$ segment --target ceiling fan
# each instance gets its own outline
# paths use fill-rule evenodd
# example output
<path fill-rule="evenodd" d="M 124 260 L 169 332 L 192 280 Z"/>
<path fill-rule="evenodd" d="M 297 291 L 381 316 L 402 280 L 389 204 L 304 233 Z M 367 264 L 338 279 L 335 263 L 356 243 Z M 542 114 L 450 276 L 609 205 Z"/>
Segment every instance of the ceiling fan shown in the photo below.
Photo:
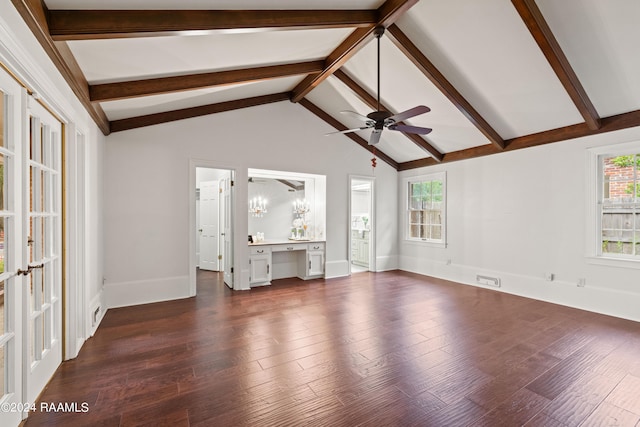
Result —
<path fill-rule="evenodd" d="M 430 108 L 423 105 L 420 105 L 399 113 L 395 114 L 380 109 L 380 40 L 385 31 L 385 27 L 379 25 L 374 31 L 377 41 L 377 111 L 374 111 L 365 116 L 353 111 L 341 111 L 341 113 L 350 115 L 358 118 L 364 120 L 365 125 L 361 127 L 335 132 L 328 133 L 327 135 L 339 133 L 348 133 L 368 129 L 373 129 L 368 144 L 375 145 L 379 142 L 383 129 L 425 135 L 431 132 L 431 128 L 420 127 L 403 124 L 401 122 L 412 117 L 429 112 Z"/>

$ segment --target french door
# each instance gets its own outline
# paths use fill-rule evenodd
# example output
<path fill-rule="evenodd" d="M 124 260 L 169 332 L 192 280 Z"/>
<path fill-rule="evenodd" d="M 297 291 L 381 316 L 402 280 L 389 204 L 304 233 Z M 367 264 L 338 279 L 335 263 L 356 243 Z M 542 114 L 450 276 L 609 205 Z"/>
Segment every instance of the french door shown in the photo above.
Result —
<path fill-rule="evenodd" d="M 61 362 L 62 355 L 61 338 L 61 165 L 61 146 L 62 124 L 1 69 L 0 72 L 0 212 L 0 425 L 16 426 L 30 408 L 24 404 L 33 403 Z"/>

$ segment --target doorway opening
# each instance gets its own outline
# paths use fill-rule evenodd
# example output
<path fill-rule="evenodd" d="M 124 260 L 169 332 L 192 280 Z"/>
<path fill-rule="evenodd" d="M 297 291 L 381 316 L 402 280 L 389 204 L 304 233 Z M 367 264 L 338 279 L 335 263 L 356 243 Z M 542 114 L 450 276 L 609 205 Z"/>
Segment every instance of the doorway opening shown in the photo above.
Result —
<path fill-rule="evenodd" d="M 374 189 L 375 179 L 371 177 L 364 177 L 350 176 L 350 184 L 349 211 L 350 223 L 349 237 L 350 245 L 350 273 L 354 273 L 370 271 L 375 271 L 375 226 L 374 203 Z"/>
<path fill-rule="evenodd" d="M 219 282 L 224 282 L 227 287 L 233 289 L 234 285 L 233 252 L 234 227 L 233 200 L 233 183 L 235 174 L 233 170 L 192 163 L 191 174 L 192 178 L 190 184 L 192 217 L 190 234 L 193 238 L 191 246 L 191 267 L 190 275 L 191 295 L 196 296 L 197 282 L 199 277 L 209 277 L 213 274 L 218 274 L 220 278 Z"/>

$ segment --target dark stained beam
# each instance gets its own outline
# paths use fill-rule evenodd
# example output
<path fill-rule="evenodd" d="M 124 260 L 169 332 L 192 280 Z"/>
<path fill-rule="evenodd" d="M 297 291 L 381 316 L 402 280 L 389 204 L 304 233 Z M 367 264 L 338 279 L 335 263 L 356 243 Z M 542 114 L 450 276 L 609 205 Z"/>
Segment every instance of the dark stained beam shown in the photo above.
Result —
<path fill-rule="evenodd" d="M 540 48 L 549 63 L 590 129 L 597 129 L 601 126 L 599 115 L 574 71 L 546 21 L 534 0 L 512 0 L 512 2 L 528 29 Z"/>
<path fill-rule="evenodd" d="M 201 106 L 135 117 L 125 119 L 115 120 L 110 123 L 112 133 L 116 132 L 160 124 L 164 123 L 234 110 L 262 105 L 287 100 L 289 99 L 289 92 L 260 96 Z"/>
<path fill-rule="evenodd" d="M 377 23 L 364 28 L 359 28 L 354 31 L 326 58 L 323 71 L 316 75 L 311 75 L 304 79 L 292 92 L 291 101 L 298 102 L 302 99 L 310 92 L 338 69 L 374 37 L 373 32 L 376 26 L 382 25 L 386 27 L 392 24 L 419 0 L 387 0 L 384 4 L 379 7 L 377 11 Z"/>
<path fill-rule="evenodd" d="M 206 31 L 248 29 L 265 30 L 317 29 L 371 26 L 377 22 L 377 10 L 49 10 L 49 30 L 53 40 L 72 40 L 164 36 Z"/>
<path fill-rule="evenodd" d="M 110 131 L 108 119 L 100 106 L 91 103 L 89 93 L 89 86 L 67 45 L 63 43 L 57 44 L 50 38 L 46 20 L 48 12 L 44 3 L 39 0 L 12 0 L 13 4 L 33 34 L 76 96 L 104 135 L 108 135 Z"/>
<path fill-rule="evenodd" d="M 367 91 L 357 82 L 340 69 L 335 71 L 333 75 L 337 78 L 353 91 L 363 102 L 373 109 L 378 109 L 377 99 Z M 415 134 L 401 132 L 402 134 L 428 153 L 439 162 L 444 158 L 442 154 L 426 140 L 420 136 Z M 381 102 L 380 107 L 383 110 L 395 113 Z"/>
<path fill-rule="evenodd" d="M 304 74 L 316 73 L 322 70 L 323 61 L 311 61 L 309 62 L 259 67 L 235 70 L 158 78 L 94 85 L 89 87 L 91 101 L 96 102 L 175 92 L 218 86 L 260 81 Z"/>
<path fill-rule="evenodd" d="M 492 127 L 473 107 L 413 43 L 396 25 L 392 25 L 388 29 L 387 33 L 392 41 L 406 56 L 467 118 L 471 123 L 475 125 L 492 144 L 501 149 L 505 149 L 505 142 L 502 138 Z"/>
<path fill-rule="evenodd" d="M 323 110 L 305 98 L 298 103 L 321 119 L 339 131 L 347 130 L 348 128 Z M 396 170 L 398 170 L 398 163 L 386 154 L 375 148 L 375 154 L 374 152 L 374 148 L 368 144 L 368 142 L 355 133 L 346 133 L 345 136 L 351 139 L 359 145 L 379 158 Z"/>
<path fill-rule="evenodd" d="M 510 139 L 506 141 L 507 145 L 506 150 L 501 150 L 491 145 L 486 145 L 444 154 L 442 162 L 446 163 L 480 157 L 508 151 L 512 151 L 584 137 L 636 127 L 640 127 L 640 109 L 630 112 L 608 117 L 601 119 L 601 127 L 597 129 L 591 129 L 584 123 L 577 124 Z M 435 160 L 431 158 L 425 158 L 412 161 L 400 163 L 398 167 L 399 171 L 435 165 Z"/>

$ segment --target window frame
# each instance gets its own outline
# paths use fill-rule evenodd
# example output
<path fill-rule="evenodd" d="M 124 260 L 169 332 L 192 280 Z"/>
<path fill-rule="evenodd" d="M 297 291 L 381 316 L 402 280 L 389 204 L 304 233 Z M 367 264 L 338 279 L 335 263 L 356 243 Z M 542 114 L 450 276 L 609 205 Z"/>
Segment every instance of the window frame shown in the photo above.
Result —
<path fill-rule="evenodd" d="M 404 201 L 403 205 L 404 241 L 427 246 L 440 247 L 445 248 L 447 244 L 447 177 L 446 172 L 437 172 L 435 173 L 425 174 L 416 176 L 408 177 L 403 180 L 403 197 Z M 441 231 L 441 235 L 440 239 L 423 238 L 411 237 L 411 222 L 410 218 L 411 214 L 410 187 L 412 184 L 430 181 L 442 181 Z"/>
<path fill-rule="evenodd" d="M 603 162 L 605 158 L 629 155 L 629 153 L 640 153 L 640 141 L 619 144 L 592 148 L 588 150 L 587 185 L 587 205 L 588 219 L 586 223 L 587 249 L 586 257 L 588 262 L 593 264 L 640 269 L 640 256 L 623 254 L 607 253 L 602 251 L 602 233 L 603 227 L 602 220 L 604 191 L 604 179 L 605 181 Z M 640 214 L 640 207 L 633 214 Z"/>

